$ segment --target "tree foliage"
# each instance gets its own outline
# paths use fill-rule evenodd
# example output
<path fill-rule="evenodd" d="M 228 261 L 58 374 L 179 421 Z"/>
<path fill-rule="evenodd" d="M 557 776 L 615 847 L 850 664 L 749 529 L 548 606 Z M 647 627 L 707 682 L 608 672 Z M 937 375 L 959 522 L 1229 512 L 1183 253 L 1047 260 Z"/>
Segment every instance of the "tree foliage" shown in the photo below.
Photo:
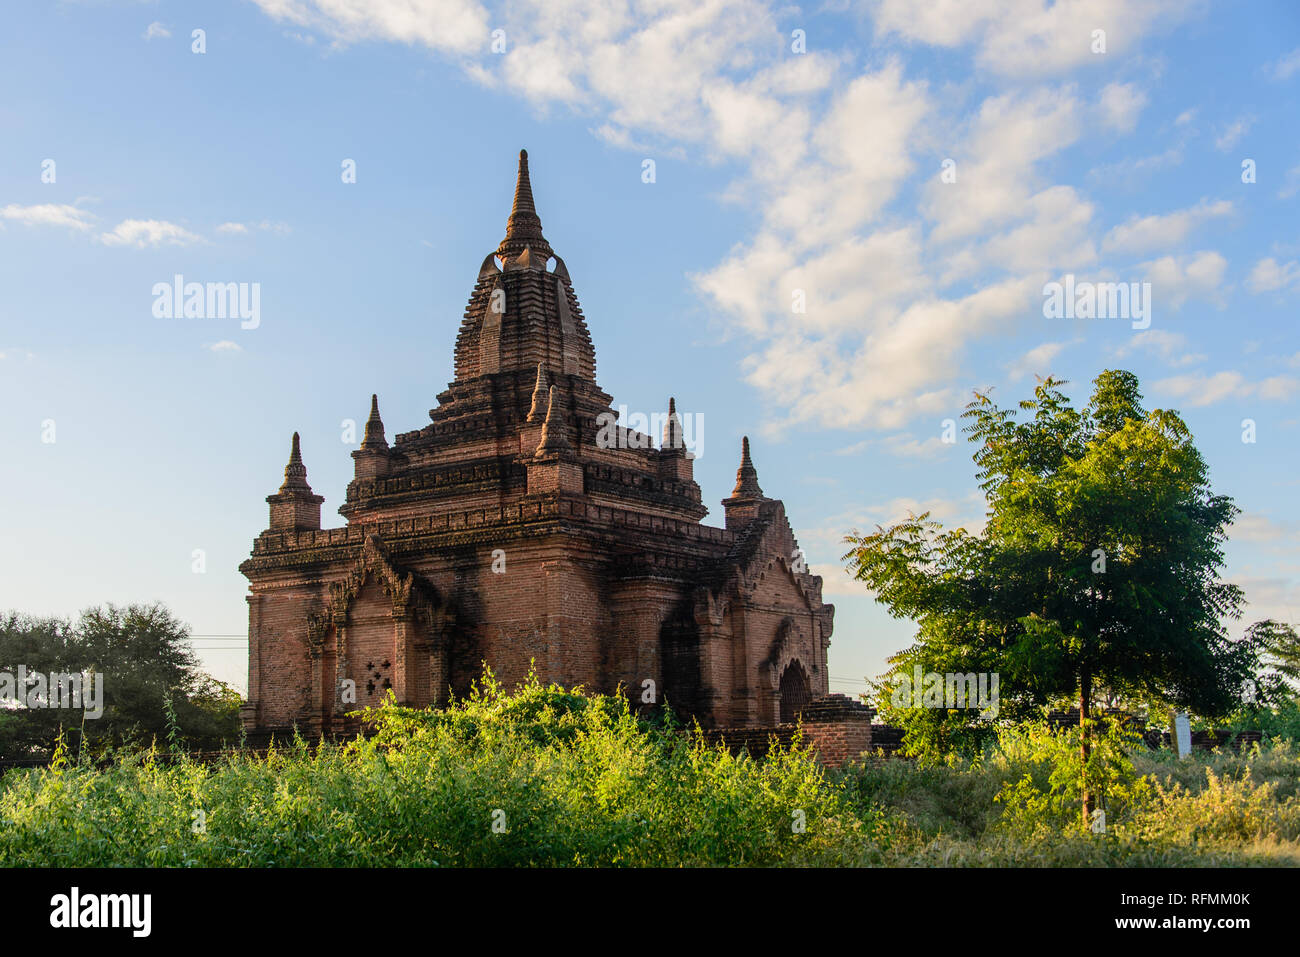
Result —
<path fill-rule="evenodd" d="M 977 393 L 964 413 L 980 486 L 987 500 L 987 524 L 976 534 L 961 528 L 945 530 L 926 513 L 865 535 L 849 535 L 848 567 L 895 615 L 918 622 L 917 643 L 893 658 L 885 684 L 920 663 L 926 671 L 996 672 L 1000 675 L 1001 717 L 1026 717 L 1045 705 L 1079 699 L 1085 711 L 1096 692 L 1135 699 L 1156 698 L 1209 716 L 1233 711 L 1261 653 L 1259 635 L 1230 641 L 1226 622 L 1239 617 L 1244 595 L 1237 586 L 1220 581 L 1227 527 L 1239 512 L 1230 499 L 1211 491 L 1207 466 L 1183 420 L 1172 410 L 1144 410 L 1136 376 L 1124 371 L 1105 371 L 1096 378 L 1090 403 L 1077 410 L 1055 379 L 1044 379 L 1016 411 L 999 407 L 987 394 Z M 908 729 L 908 745 L 957 743 L 979 725 L 974 712 L 911 709 L 897 716 Z"/>
<path fill-rule="evenodd" d="M 75 621 L 25 616 L 12 612 L 0 618 L 0 670 L 16 675 L 21 664 L 28 673 L 88 673 L 103 676 L 103 714 L 97 719 L 85 717 L 86 709 L 10 707 L 0 711 L 0 758 L 48 757 L 62 729 L 73 746 L 85 745 L 97 749 L 167 738 L 167 701 L 175 711 L 177 728 L 189 747 L 216 747 L 237 737 L 240 697 L 233 689 L 203 673 L 188 642 L 189 628 L 160 603 L 122 607 L 110 604 L 85 610 Z"/>

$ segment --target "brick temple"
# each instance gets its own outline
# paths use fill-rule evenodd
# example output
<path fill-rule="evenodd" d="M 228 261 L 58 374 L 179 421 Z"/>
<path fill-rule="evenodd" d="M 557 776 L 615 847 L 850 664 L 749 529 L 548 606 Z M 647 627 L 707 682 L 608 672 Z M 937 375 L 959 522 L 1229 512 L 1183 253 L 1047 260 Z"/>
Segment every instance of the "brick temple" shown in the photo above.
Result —
<path fill-rule="evenodd" d="M 438 397 L 429 425 L 388 439 L 374 396 L 338 528 L 321 529 L 321 498 L 310 486 L 296 433 L 280 490 L 269 497 L 269 524 L 240 568 L 249 581 L 249 697 L 242 716 L 250 735 L 298 729 L 327 736 L 355 729 L 346 712 L 382 702 L 390 687 L 399 703 L 424 708 L 466 693 L 487 664 L 507 687 L 522 681 L 532 665 L 541 679 L 610 694 L 620 687 L 639 707 L 646 692 L 710 728 L 756 729 L 788 724 L 817 698 L 816 713 L 852 712 L 860 726 L 864 709 L 828 692 L 827 655 L 834 608 L 822 602 L 822 581 L 807 571 L 781 501 L 764 495 L 745 439 L 735 488 L 723 502 L 724 528 L 701 523 L 707 513 L 672 399 L 658 444 L 618 423 L 611 399 L 597 384 L 594 346 L 567 267 L 545 238 L 534 204 L 526 152 L 521 151 L 514 200 L 503 241 L 482 261 L 454 347 L 454 379 Z"/>

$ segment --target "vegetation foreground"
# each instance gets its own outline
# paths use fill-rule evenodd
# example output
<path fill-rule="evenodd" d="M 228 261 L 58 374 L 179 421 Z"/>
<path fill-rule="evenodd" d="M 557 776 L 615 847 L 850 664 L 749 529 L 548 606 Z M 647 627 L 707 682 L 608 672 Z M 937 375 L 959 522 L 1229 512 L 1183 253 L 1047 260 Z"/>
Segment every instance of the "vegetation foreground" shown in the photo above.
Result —
<path fill-rule="evenodd" d="M 1004 731 L 979 759 L 871 760 L 842 771 L 826 771 L 798 743 L 759 762 L 707 745 L 699 735 L 639 719 L 619 697 L 589 696 L 533 681 L 510 695 L 488 677 L 474 696 L 440 712 L 385 707 L 369 714 L 377 733 L 369 738 L 313 750 L 301 741 L 263 757 L 233 750 L 218 763 L 193 761 L 178 747 L 119 753 L 105 765 L 59 748 L 49 768 L 10 771 L 0 782 L 0 866 L 1004 866 L 1300 865 L 1300 760 L 1293 742 L 1273 741 L 1239 755 L 1218 752 L 1181 761 L 1116 738 L 1114 751 L 1098 746 L 1096 781 L 1105 781 L 1106 834 L 1091 834 L 1080 826 L 1076 739 L 1034 724 Z"/>

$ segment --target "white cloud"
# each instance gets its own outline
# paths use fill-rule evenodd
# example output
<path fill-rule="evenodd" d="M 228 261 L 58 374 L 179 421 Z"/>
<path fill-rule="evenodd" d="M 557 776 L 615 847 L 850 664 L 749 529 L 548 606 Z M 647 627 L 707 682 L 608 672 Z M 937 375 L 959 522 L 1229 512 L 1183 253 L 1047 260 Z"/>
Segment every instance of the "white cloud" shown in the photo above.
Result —
<path fill-rule="evenodd" d="M 1069 71 L 1089 63 L 1109 63 L 1115 54 L 1127 52 L 1146 34 L 1182 18 L 1192 7 L 1177 0 L 1075 0 L 1069 3 L 1046 0 L 931 0 L 922 4 L 909 0 L 874 0 L 875 20 L 878 31 L 941 47 L 975 46 L 975 63 L 986 71 L 1003 75 L 1050 74 Z M 1106 54 L 1092 53 L 1094 29 L 1106 32 Z"/>
<path fill-rule="evenodd" d="M 1047 165 L 1100 123 L 1131 130 L 1146 98 L 1132 83 L 1110 82 L 1095 105 L 1081 100 L 1076 86 L 1018 87 L 985 97 L 968 119 L 961 98 L 937 97 L 893 58 L 875 58 L 864 69 L 855 55 L 811 53 L 791 58 L 785 14 L 755 0 L 649 0 L 635 5 L 584 0 L 518 0 L 491 17 L 474 0 L 254 0 L 278 21 L 323 32 L 340 44 L 386 38 L 456 55 L 487 51 L 492 27 L 506 30 L 507 53 L 461 61 L 469 78 L 547 109 L 560 105 L 581 115 L 594 135 L 612 144 L 742 165 L 724 196 L 759 214 L 757 229 L 715 266 L 690 277 L 724 325 L 751 343 L 745 375 L 770 404 L 774 430 L 809 422 L 830 427 L 899 429 L 916 416 L 943 418 L 961 406 L 953 387 L 974 342 L 1007 333 L 1041 313 L 1041 288 L 1047 271 L 1092 266 L 1098 260 L 1093 203 L 1075 187 L 1049 179 Z M 986 0 L 947 0 L 922 7 L 885 0 L 875 4 L 877 33 L 943 46 L 973 45 L 977 64 L 997 74 L 1052 74 L 1136 51 L 1140 38 L 1185 15 L 1177 0 L 1019 1 L 1011 6 Z M 889 208 L 918 177 L 922 222 L 908 210 L 896 217 Z M 1181 278 L 1205 283 L 1212 260 L 1171 261 Z M 939 160 L 948 155 L 957 161 L 957 183 L 940 183 Z M 1093 29 L 1108 30 L 1106 57 L 1091 53 Z M 804 312 L 792 308 L 796 289 L 807 299 Z"/>
<path fill-rule="evenodd" d="M 957 376 L 967 342 L 998 332 L 1008 332 L 1013 324 L 1033 314 L 1040 300 L 1042 282 L 1013 278 L 954 300 L 920 296 L 897 315 L 870 318 L 866 330 L 835 348 L 828 342 L 781 335 L 747 361 L 751 385 L 789 409 L 785 418 L 774 423 L 775 430 L 808 422 L 831 428 L 899 428 L 918 415 L 947 416 L 960 404 L 950 383 Z"/>
<path fill-rule="evenodd" d="M 156 21 L 149 24 L 144 35 L 145 40 L 151 40 L 157 38 L 167 38 L 171 37 L 171 32 L 160 22 Z"/>
<path fill-rule="evenodd" d="M 808 563 L 810 574 L 822 576 L 822 593 L 824 597 L 866 597 L 870 595 L 866 585 L 852 577 L 845 565 L 825 563 Z"/>
<path fill-rule="evenodd" d="M 1266 257 L 1256 263 L 1246 281 L 1247 288 L 1256 293 L 1279 290 L 1300 283 L 1300 262 L 1292 260 L 1280 265 L 1274 257 Z"/>
<path fill-rule="evenodd" d="M 202 238 L 173 223 L 157 220 L 139 220 L 129 219 L 120 223 L 110 232 L 101 234 L 99 238 L 105 245 L 116 246 L 155 247 L 165 245 L 187 245 L 192 243 L 203 242 Z"/>
<path fill-rule="evenodd" d="M 327 33 L 339 45 L 375 39 L 421 44 L 438 51 L 459 54 L 465 54 L 487 49 L 491 39 L 489 15 L 482 5 L 472 0 L 253 0 L 272 18 L 301 27 L 308 27 Z"/>
<path fill-rule="evenodd" d="M 204 348 L 215 353 L 233 353 L 242 351 L 242 347 L 233 341 L 229 340 L 223 340 L 209 344 L 204 344 Z"/>
<path fill-rule="evenodd" d="M 0 208 L 0 220 L 15 222 L 30 226 L 42 225 L 51 226 L 61 226 L 83 232 L 91 229 L 93 216 L 86 211 L 70 205 L 54 204 L 43 204 L 24 206 L 10 204 Z"/>
<path fill-rule="evenodd" d="M 243 235 L 247 234 L 252 230 L 267 231 L 282 235 L 290 233 L 291 229 L 288 225 L 282 222 L 273 222 L 266 219 L 259 222 L 249 223 L 229 222 L 223 223 L 216 227 L 217 232 L 225 234 Z"/>
<path fill-rule="evenodd" d="M 1122 359 L 1139 352 L 1144 352 L 1157 356 L 1168 364 L 1176 367 L 1189 365 L 1203 361 L 1208 357 L 1204 354 L 1187 352 L 1188 343 L 1184 334 L 1158 329 L 1147 329 L 1136 333 L 1126 342 L 1114 349 L 1115 358 Z"/>
<path fill-rule="evenodd" d="M 1247 133 L 1254 123 L 1254 116 L 1243 115 L 1235 120 L 1221 133 L 1216 137 L 1215 144 L 1220 151 L 1227 151 L 1233 148 Z"/>
<path fill-rule="evenodd" d="M 1089 171 L 1089 180 L 1113 186 L 1117 183 L 1130 182 L 1164 168 L 1178 166 L 1184 161 L 1184 148 L 1182 144 L 1178 144 L 1158 154 L 1153 154 L 1101 165 Z"/>
<path fill-rule="evenodd" d="M 1223 200 L 1212 203 L 1204 199 L 1196 206 L 1166 214 L 1152 215 L 1140 218 L 1133 216 L 1125 223 L 1115 227 L 1108 233 L 1103 242 L 1103 250 L 1117 252 L 1144 252 L 1176 246 L 1182 243 L 1196 226 L 1210 219 L 1229 215 L 1234 210 L 1231 201 Z"/>
<path fill-rule="evenodd" d="M 936 459 L 945 455 L 954 448 L 954 443 L 945 443 L 940 435 L 934 435 L 921 440 L 906 434 L 898 434 L 885 437 L 881 443 L 887 453 L 896 457 L 915 459 Z"/>
<path fill-rule="evenodd" d="M 1037 375 L 1041 374 L 1045 375 L 1051 373 L 1050 364 L 1063 350 L 1079 340 L 1044 343 L 1031 349 L 1007 366 L 1009 378 L 1013 381 L 1018 381 L 1031 374 Z"/>
<path fill-rule="evenodd" d="M 991 265 L 1015 272 L 1082 268 L 1096 262 L 1096 248 L 1088 233 L 1093 211 L 1092 204 L 1084 201 L 1073 187 L 1060 185 L 1040 191 L 1028 200 L 1027 209 L 1032 218 L 1014 228 L 980 242 L 962 262 L 967 269 L 971 263 Z M 948 276 L 954 278 L 963 272 L 960 268 L 949 271 Z"/>
<path fill-rule="evenodd" d="M 1146 95 L 1134 85 L 1114 82 L 1104 87 L 1099 98 L 1099 106 L 1104 124 L 1120 132 L 1127 133 L 1134 131 L 1139 115 L 1148 101 Z"/>
<path fill-rule="evenodd" d="M 989 229 L 1023 217 L 1036 188 L 1035 164 L 1074 144 L 1083 129 L 1074 87 L 1042 89 L 1023 94 L 1005 94 L 985 99 L 973 121 L 956 160 L 957 183 L 941 183 L 936 173 L 923 192 L 921 212 L 935 224 L 931 239 L 941 242 L 973 236 Z"/>
<path fill-rule="evenodd" d="M 886 436 L 881 439 L 867 439 L 836 450 L 833 454 L 840 456 L 854 455 L 873 447 L 880 447 L 887 453 L 896 457 L 912 459 L 937 459 L 948 453 L 953 447 L 954 443 L 944 442 L 942 436 L 937 434 L 921 440 L 912 435 L 900 433 Z M 942 422 L 935 420 L 936 427 L 940 426 Z"/>
<path fill-rule="evenodd" d="M 1226 271 L 1227 263 L 1223 256 L 1214 251 L 1202 251 L 1186 256 L 1167 256 L 1140 265 L 1145 271 L 1145 279 L 1152 283 L 1152 306 L 1158 310 L 1167 306 L 1176 310 L 1191 298 L 1217 299 L 1217 293 Z"/>
<path fill-rule="evenodd" d="M 1289 169 L 1284 176 L 1283 184 L 1278 193 L 1278 197 L 1284 199 L 1288 199 L 1300 192 L 1300 164 Z"/>
<path fill-rule="evenodd" d="M 1273 65 L 1272 73 L 1274 78 L 1281 81 L 1289 78 L 1300 70 L 1300 46 L 1298 48 L 1283 56 Z"/>
<path fill-rule="evenodd" d="M 1229 528 L 1229 538 L 1235 541 L 1246 541 L 1260 543 L 1268 543 L 1278 541 L 1285 541 L 1293 545 L 1300 540 L 1300 522 L 1273 519 L 1266 515 L 1256 512 L 1243 511 L 1233 522 Z"/>
<path fill-rule="evenodd" d="M 1201 374 L 1189 374 L 1162 379 L 1154 383 L 1153 388 L 1178 400 L 1191 407 L 1204 407 L 1230 398 L 1239 400 L 1253 398 L 1271 401 L 1283 401 L 1289 398 L 1300 388 L 1300 380 L 1290 376 L 1274 376 L 1253 383 L 1237 371 L 1222 371 L 1211 375 Z"/>

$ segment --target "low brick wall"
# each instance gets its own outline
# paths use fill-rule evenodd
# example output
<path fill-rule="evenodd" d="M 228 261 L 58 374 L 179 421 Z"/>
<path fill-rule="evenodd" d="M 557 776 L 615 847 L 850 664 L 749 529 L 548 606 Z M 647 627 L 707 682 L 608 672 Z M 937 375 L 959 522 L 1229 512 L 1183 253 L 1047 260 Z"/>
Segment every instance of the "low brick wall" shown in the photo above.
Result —
<path fill-rule="evenodd" d="M 821 762 L 829 767 L 839 767 L 877 749 L 891 755 L 898 751 L 903 733 L 901 729 L 872 723 L 876 711 L 844 695 L 830 694 L 813 700 L 799 712 L 804 746 L 816 751 Z M 749 728 L 711 729 L 704 732 L 705 739 L 711 743 L 724 743 L 735 753 L 745 750 L 752 757 L 762 759 L 770 751 L 773 740 L 788 747 L 800 725 L 788 724 L 769 727 Z"/>
<path fill-rule="evenodd" d="M 745 751 L 753 758 L 760 759 L 765 758 L 775 740 L 783 747 L 789 747 L 797 730 L 797 725 L 788 724 L 771 727 L 722 729 L 709 729 L 702 732 L 705 741 L 713 745 L 724 744 L 735 754 Z"/>
<path fill-rule="evenodd" d="M 1211 731 L 1193 731 L 1191 737 L 1191 744 L 1194 749 L 1208 751 L 1225 747 L 1231 750 L 1238 751 L 1262 740 L 1261 731 L 1245 731 L 1234 733 L 1224 728 Z M 1171 733 L 1158 729 L 1148 729 L 1142 736 L 1149 749 L 1173 748 Z"/>

